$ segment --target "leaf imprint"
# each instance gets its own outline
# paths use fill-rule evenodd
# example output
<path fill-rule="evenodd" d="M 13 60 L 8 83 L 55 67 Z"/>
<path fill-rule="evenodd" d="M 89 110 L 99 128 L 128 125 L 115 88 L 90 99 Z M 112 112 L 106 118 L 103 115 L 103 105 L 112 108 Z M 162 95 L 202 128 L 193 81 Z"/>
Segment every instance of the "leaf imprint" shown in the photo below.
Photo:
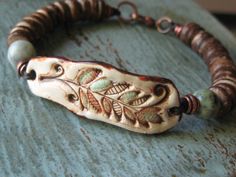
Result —
<path fill-rule="evenodd" d="M 105 78 L 102 78 L 98 80 L 93 83 L 92 84 L 90 87 L 91 90 L 95 92 L 100 92 L 105 90 L 112 86 L 112 81 L 109 80 Z"/>
<path fill-rule="evenodd" d="M 101 107 L 98 101 L 95 97 L 92 92 L 88 91 L 87 93 L 89 104 L 97 113 L 101 113 L 102 111 Z"/>
<path fill-rule="evenodd" d="M 107 90 L 105 94 L 108 95 L 112 95 L 117 94 L 122 92 L 128 88 L 129 88 L 129 84 L 125 83 L 121 83 L 119 84 L 118 84 L 114 86 Z"/>
<path fill-rule="evenodd" d="M 112 109 L 112 104 L 110 100 L 105 97 L 102 99 L 103 110 L 104 108 L 105 113 L 109 116 L 110 116 Z"/>
<path fill-rule="evenodd" d="M 113 110 L 116 116 L 115 116 L 118 121 L 119 121 L 122 115 L 122 107 L 121 106 L 118 102 L 114 101 L 113 102 Z"/>
<path fill-rule="evenodd" d="M 130 103 L 132 106 L 137 106 L 141 105 L 147 101 L 151 96 L 150 95 L 146 95 L 142 97 L 135 100 Z"/>
<path fill-rule="evenodd" d="M 96 78 L 99 74 L 101 71 L 102 70 L 91 68 L 84 68 L 86 69 L 82 69 L 79 73 L 77 77 L 77 82 L 81 85 L 87 84 L 91 82 L 96 79 Z"/>

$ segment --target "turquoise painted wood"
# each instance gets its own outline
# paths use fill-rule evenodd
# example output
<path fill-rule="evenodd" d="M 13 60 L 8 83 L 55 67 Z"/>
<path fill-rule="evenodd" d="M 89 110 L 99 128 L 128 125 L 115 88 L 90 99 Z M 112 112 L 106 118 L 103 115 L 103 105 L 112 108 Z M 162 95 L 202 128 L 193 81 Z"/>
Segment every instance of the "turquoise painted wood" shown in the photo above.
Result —
<path fill-rule="evenodd" d="M 9 31 L 21 17 L 50 2 L 50 0 L 10 0 L 6 1 L 2 0 L 0 4 L 0 131 L 0 176 L 5 177 L 59 176 L 88 177 L 135 177 L 139 176 L 148 177 L 168 177 L 196 176 L 223 177 L 236 175 L 236 116 L 235 111 L 219 120 L 202 120 L 192 116 L 185 116 L 177 127 L 164 134 L 148 136 L 134 133 L 106 124 L 79 118 L 62 107 L 58 105 L 31 95 L 24 81 L 18 79 L 6 58 L 7 53 L 6 38 Z M 104 61 L 126 70 L 143 74 L 164 76 L 174 81 L 182 94 L 209 87 L 210 79 L 206 67 L 200 58 L 175 38 L 159 34 L 155 31 L 141 26 L 130 26 L 114 22 L 105 22 L 101 24 L 90 24 L 82 26 L 76 25 L 68 30 L 59 28 L 52 34 L 37 44 L 41 55 L 53 55 L 70 57 L 76 59 Z M 167 15 L 179 22 L 185 22 L 194 21 L 200 24 L 221 40 L 230 51 L 232 56 L 236 59 L 236 39 L 218 21 L 191 1 L 187 0 L 151 0 L 147 1 L 135 0 L 141 13 L 155 17 Z M 111 4 L 116 4 L 117 0 L 111 0 Z"/>

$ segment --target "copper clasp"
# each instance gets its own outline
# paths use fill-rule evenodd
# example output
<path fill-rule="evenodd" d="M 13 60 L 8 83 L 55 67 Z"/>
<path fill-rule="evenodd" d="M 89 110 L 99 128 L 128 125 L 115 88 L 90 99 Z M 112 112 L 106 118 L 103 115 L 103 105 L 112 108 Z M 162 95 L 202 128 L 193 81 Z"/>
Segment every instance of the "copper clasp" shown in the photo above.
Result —
<path fill-rule="evenodd" d="M 129 7 L 133 10 L 132 11 L 128 17 L 125 17 L 121 12 L 120 19 L 121 21 L 127 23 L 137 22 L 143 24 L 144 24 L 149 27 L 155 27 L 155 20 L 152 18 L 148 16 L 144 16 L 139 14 L 137 7 L 135 4 L 129 1 L 123 1 L 118 4 L 118 9 L 122 9 L 120 8 L 127 6 L 125 7 Z"/>
<path fill-rule="evenodd" d="M 119 19 L 123 22 L 128 23 L 137 22 L 141 24 L 143 24 L 149 27 L 156 28 L 158 32 L 165 34 L 167 33 L 174 32 L 174 29 L 177 24 L 174 22 L 173 22 L 171 18 L 167 17 L 163 17 L 157 20 L 156 20 L 149 16 L 144 16 L 140 14 L 139 13 L 136 5 L 133 3 L 129 1 L 123 1 L 118 4 L 118 8 L 121 12 L 121 7 L 122 8 L 124 7 L 128 7 L 132 10 L 129 16 L 125 16 L 122 12 L 121 13 Z"/>

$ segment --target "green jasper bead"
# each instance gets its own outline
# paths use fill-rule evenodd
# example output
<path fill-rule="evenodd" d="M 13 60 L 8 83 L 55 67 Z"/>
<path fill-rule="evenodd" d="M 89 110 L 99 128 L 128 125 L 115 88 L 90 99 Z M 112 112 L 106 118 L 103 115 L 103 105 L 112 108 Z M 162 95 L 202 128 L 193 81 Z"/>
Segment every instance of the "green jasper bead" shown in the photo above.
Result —
<path fill-rule="evenodd" d="M 210 90 L 206 89 L 204 89 L 202 90 L 196 91 L 193 95 L 197 97 L 199 99 L 200 103 L 200 107 L 198 112 L 197 113 L 199 117 L 206 118 L 206 119 L 216 117 L 218 112 L 219 112 L 220 108 L 220 102 L 215 94 L 215 93 Z"/>
<path fill-rule="evenodd" d="M 32 43 L 28 41 L 24 40 L 18 40 L 14 42 L 9 46 L 8 53 L 8 59 L 11 64 L 12 65 L 15 70 L 19 61 L 29 59 L 35 56 L 36 56 L 36 51 Z"/>

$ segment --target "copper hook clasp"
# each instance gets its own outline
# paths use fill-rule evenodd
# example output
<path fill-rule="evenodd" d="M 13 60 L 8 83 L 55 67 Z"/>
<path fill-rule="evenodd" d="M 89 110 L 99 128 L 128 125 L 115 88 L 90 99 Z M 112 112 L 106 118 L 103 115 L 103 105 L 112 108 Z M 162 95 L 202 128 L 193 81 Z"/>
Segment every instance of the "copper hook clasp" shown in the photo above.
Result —
<path fill-rule="evenodd" d="M 120 2 L 117 7 L 120 11 L 121 9 L 121 8 L 125 6 L 130 7 L 132 11 L 129 17 L 125 17 L 122 13 L 120 14 L 119 19 L 123 22 L 127 23 L 136 22 L 143 24 L 149 27 L 153 27 L 157 28 L 157 31 L 161 33 L 166 34 L 172 32 L 176 26 L 177 25 L 171 18 L 167 17 L 163 17 L 158 20 L 156 20 L 149 16 L 144 16 L 140 14 L 139 13 L 137 7 L 134 3 L 125 0 L 125 1 Z"/>
<path fill-rule="evenodd" d="M 118 9 L 121 9 L 121 7 L 126 6 L 131 7 L 132 11 L 129 17 L 124 17 L 121 13 L 120 20 L 123 22 L 128 23 L 133 22 L 137 22 L 141 24 L 143 24 L 149 27 L 155 27 L 155 21 L 152 17 L 146 16 L 142 16 L 144 15 L 139 14 L 137 7 L 135 4 L 129 1 L 123 1 L 118 4 Z"/>

